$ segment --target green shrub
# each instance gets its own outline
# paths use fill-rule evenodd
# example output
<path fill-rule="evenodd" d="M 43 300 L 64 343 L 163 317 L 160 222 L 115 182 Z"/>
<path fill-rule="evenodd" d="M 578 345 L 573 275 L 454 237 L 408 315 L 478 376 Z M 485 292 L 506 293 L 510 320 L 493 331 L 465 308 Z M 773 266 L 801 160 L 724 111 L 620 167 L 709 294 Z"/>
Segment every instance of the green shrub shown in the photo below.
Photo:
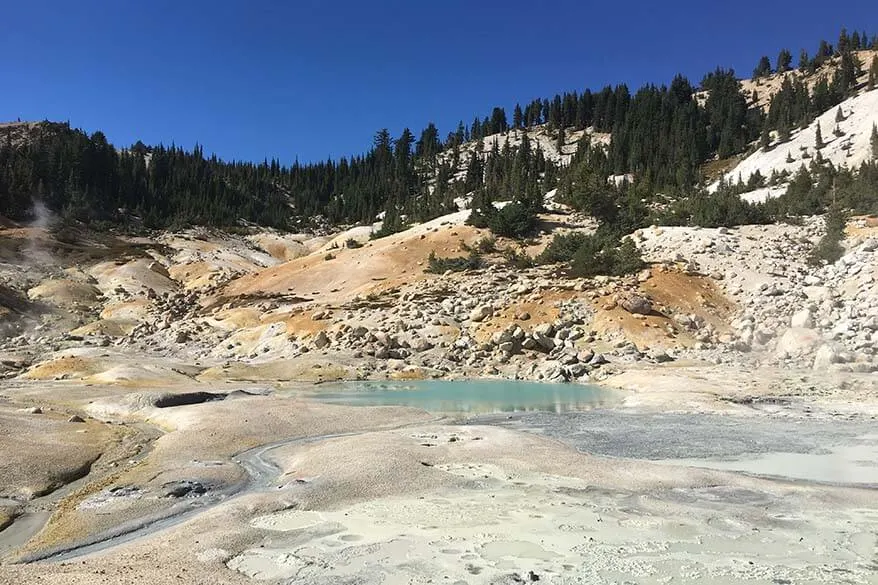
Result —
<path fill-rule="evenodd" d="M 508 247 L 503 254 L 506 261 L 510 265 L 521 270 L 533 267 L 536 263 L 532 257 L 522 250 L 514 250 Z"/>
<path fill-rule="evenodd" d="M 543 251 L 535 260 L 540 264 L 552 264 L 571 261 L 579 248 L 590 236 L 581 232 L 572 232 L 567 234 L 557 234 Z"/>
<path fill-rule="evenodd" d="M 364 245 L 357 240 L 353 238 L 350 238 L 346 240 L 345 244 L 346 248 L 353 249 L 360 248 Z"/>
<path fill-rule="evenodd" d="M 476 242 L 475 249 L 480 253 L 485 254 L 492 253 L 497 251 L 496 246 L 496 239 L 492 236 L 486 236 L 481 238 Z"/>
<path fill-rule="evenodd" d="M 832 264 L 842 257 L 844 250 L 840 242 L 844 239 L 844 233 L 847 217 L 845 212 L 837 205 L 831 205 L 824 219 L 826 231 L 818 243 L 812 250 L 809 256 L 809 263 L 816 266 L 822 265 L 824 263 Z"/>
<path fill-rule="evenodd" d="M 432 251 L 428 259 L 428 265 L 424 272 L 435 274 L 442 274 L 448 271 L 455 272 L 483 268 L 484 262 L 482 258 L 477 252 L 473 251 L 468 256 L 462 257 L 439 258 Z"/>
<path fill-rule="evenodd" d="M 633 241 L 627 237 L 620 241 L 614 241 L 595 235 L 587 237 L 576 251 L 570 263 L 570 275 L 577 277 L 590 277 L 599 275 L 620 276 L 636 272 L 645 266 L 639 251 Z"/>
<path fill-rule="evenodd" d="M 495 235 L 517 239 L 525 237 L 533 231 L 536 225 L 536 212 L 520 202 L 514 202 L 491 212 L 485 217 L 487 226 Z"/>

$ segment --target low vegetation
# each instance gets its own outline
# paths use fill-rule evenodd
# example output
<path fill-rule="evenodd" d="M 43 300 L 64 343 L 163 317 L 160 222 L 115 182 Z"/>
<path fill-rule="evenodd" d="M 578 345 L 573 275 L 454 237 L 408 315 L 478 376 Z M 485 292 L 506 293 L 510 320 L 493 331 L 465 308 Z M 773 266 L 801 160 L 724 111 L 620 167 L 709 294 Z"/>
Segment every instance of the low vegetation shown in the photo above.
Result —
<path fill-rule="evenodd" d="M 816 266 L 835 263 L 845 253 L 841 243 L 844 238 L 844 231 L 847 219 L 845 212 L 837 205 L 831 205 L 828 211 L 824 218 L 825 228 L 825 233 L 812 251 L 809 257 L 809 263 Z"/>
<path fill-rule="evenodd" d="M 443 274 L 447 272 L 459 272 L 478 269 L 484 267 L 484 261 L 480 254 L 472 250 L 468 256 L 442 258 L 436 256 L 435 252 L 431 252 L 428 258 L 428 265 L 425 269 L 425 272 L 433 274 Z"/>

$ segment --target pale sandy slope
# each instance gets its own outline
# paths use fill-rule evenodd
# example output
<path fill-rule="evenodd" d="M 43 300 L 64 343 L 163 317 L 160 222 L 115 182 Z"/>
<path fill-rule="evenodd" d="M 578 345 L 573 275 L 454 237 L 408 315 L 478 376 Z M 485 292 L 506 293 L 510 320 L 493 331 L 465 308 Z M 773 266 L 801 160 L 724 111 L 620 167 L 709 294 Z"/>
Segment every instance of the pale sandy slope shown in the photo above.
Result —
<path fill-rule="evenodd" d="M 872 158 L 870 139 L 873 125 L 878 123 L 878 91 L 874 90 L 851 98 L 824 113 L 803 130 L 795 130 L 789 142 L 779 144 L 775 136 L 768 150 L 759 149 L 739 163 L 726 177 L 734 183 L 741 181 L 746 183 L 757 170 L 768 180 L 773 171 L 795 174 L 803 165 L 808 167 L 816 155 L 816 131 L 819 124 L 825 146 L 819 150 L 821 156 L 836 166 L 855 168 Z M 760 188 L 744 195 L 746 200 L 757 201 L 784 193 L 785 185 L 775 188 Z M 839 106 L 843 113 L 845 120 L 835 122 Z M 836 125 L 841 132 L 841 136 L 833 135 Z M 716 190 L 718 183 L 714 183 L 709 189 Z"/>

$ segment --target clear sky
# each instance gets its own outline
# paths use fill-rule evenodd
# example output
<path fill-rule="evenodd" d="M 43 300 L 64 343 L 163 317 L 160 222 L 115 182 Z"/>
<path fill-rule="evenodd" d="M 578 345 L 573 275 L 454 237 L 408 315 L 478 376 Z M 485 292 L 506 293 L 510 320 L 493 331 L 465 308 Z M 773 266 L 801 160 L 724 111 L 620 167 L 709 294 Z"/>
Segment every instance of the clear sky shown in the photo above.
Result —
<path fill-rule="evenodd" d="M 506 0 L 290 1 L 77 1 L 9 0 L 3 3 L 0 28 L 0 120 L 67 120 L 89 132 L 100 129 L 119 147 L 136 141 L 193 146 L 196 142 L 225 159 L 311 161 L 366 151 L 376 130 L 387 126 L 395 136 L 406 125 L 417 134 L 430 120 L 437 124 L 443 137 L 462 119 L 468 124 L 476 114 L 485 117 L 496 104 L 506 107 L 559 92 L 626 82 L 633 89 L 645 82 L 666 83 L 679 71 L 696 81 L 719 64 L 748 76 L 762 53 L 774 60 L 780 48 L 815 50 L 820 37 L 835 43 L 841 26 L 878 32 L 878 1 L 846 0 L 829 4 L 812 0 L 715 2 L 711 0 L 663 2 L 649 1 Z"/>

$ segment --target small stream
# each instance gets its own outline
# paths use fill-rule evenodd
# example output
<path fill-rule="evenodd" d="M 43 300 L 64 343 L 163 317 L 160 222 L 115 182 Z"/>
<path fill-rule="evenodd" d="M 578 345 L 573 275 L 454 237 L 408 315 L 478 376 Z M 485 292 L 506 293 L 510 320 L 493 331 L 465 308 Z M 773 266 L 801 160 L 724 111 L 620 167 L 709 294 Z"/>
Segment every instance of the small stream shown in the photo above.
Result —
<path fill-rule="evenodd" d="M 270 460 L 270 453 L 279 448 L 293 445 L 314 443 L 335 438 L 354 436 L 374 432 L 375 428 L 361 431 L 290 438 L 258 446 L 242 452 L 231 459 L 247 473 L 246 480 L 230 488 L 200 497 L 179 502 L 158 516 L 143 518 L 128 524 L 118 526 L 111 532 L 102 534 L 71 548 L 52 550 L 23 559 L 23 562 L 48 561 L 67 561 L 103 551 L 119 545 L 150 536 L 163 530 L 168 529 L 233 498 L 248 494 L 268 491 L 275 488 L 281 470 Z M 394 430 L 428 423 L 419 422 L 389 428 L 384 430 Z M 45 520 L 37 528 L 34 534 L 43 526 Z M 442 420 L 438 417 L 433 423 Z"/>

